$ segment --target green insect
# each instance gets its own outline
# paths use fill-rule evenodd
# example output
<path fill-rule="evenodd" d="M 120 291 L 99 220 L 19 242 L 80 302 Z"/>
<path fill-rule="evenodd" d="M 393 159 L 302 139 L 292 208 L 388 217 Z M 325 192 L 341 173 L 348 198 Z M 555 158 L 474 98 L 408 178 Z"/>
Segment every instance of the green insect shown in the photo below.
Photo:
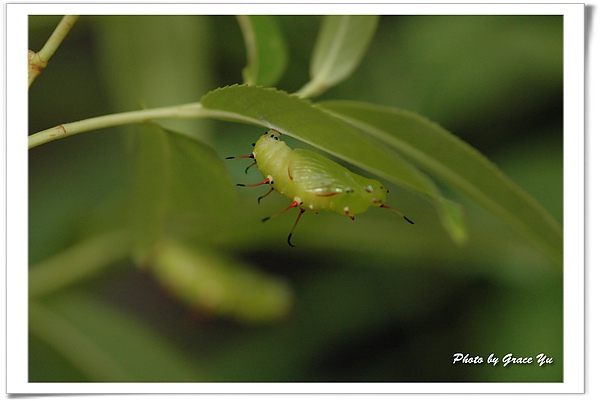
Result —
<path fill-rule="evenodd" d="M 379 181 L 361 176 L 352 172 L 324 156 L 306 149 L 291 149 L 280 139 L 281 133 L 270 129 L 255 142 L 253 152 L 247 155 L 227 157 L 227 159 L 240 158 L 249 158 L 255 161 L 245 169 L 256 165 L 265 179 L 259 183 L 250 185 L 236 184 L 243 187 L 257 187 L 263 185 L 270 185 L 269 192 L 258 198 L 258 202 L 275 190 L 294 202 L 281 212 L 263 219 L 265 221 L 298 207 L 299 213 L 287 239 L 288 244 L 293 247 L 291 237 L 301 217 L 307 209 L 317 213 L 321 210 L 329 210 L 348 216 L 354 220 L 355 215 L 366 211 L 372 206 L 389 209 L 400 215 L 409 223 L 415 224 L 402 213 L 384 204 L 388 191 Z"/>

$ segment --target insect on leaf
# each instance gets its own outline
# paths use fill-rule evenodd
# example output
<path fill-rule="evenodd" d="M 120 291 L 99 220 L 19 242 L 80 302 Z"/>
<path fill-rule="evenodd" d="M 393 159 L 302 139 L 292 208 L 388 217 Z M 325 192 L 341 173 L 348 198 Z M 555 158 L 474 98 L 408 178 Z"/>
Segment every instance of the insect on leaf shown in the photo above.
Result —
<path fill-rule="evenodd" d="M 452 238 L 458 243 L 463 242 L 466 236 L 463 223 L 456 205 L 445 199 L 433 181 L 387 144 L 366 135 L 349 124 L 307 101 L 278 90 L 242 85 L 236 85 L 215 90 L 204 96 L 201 101 L 203 108 L 215 118 L 255 124 L 260 126 L 274 129 L 284 134 L 300 140 L 389 181 L 407 187 L 431 200 L 435 205 L 445 227 Z M 406 215 L 415 215 L 406 210 Z"/>
<path fill-rule="evenodd" d="M 218 89 L 208 93 L 201 100 L 203 108 L 209 110 L 214 117 L 223 119 L 255 124 L 260 126 L 274 129 L 283 134 L 300 140 L 351 163 L 374 174 L 408 187 L 430 198 L 437 198 L 439 193 L 432 182 L 412 165 L 388 149 L 387 145 L 370 138 L 341 120 L 303 100 L 279 90 L 241 85 L 236 85 Z"/>

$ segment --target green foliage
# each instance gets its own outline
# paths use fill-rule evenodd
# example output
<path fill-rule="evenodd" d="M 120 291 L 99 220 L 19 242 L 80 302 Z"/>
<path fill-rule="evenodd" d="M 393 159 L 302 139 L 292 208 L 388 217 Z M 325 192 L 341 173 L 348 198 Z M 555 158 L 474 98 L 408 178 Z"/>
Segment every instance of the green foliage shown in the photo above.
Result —
<path fill-rule="evenodd" d="M 250 86 L 232 86 L 215 90 L 204 96 L 201 101 L 202 106 L 231 120 L 249 122 L 266 127 L 271 127 L 284 134 L 316 147 L 373 173 L 406 186 L 427 196 L 435 197 L 435 189 L 430 181 L 401 158 L 390 152 L 384 144 L 372 141 L 359 131 L 315 107 L 305 101 L 281 91 Z"/>
<path fill-rule="evenodd" d="M 145 262 L 153 247 L 164 240 L 192 241 L 198 244 L 204 244 L 214 241 L 232 220 L 235 203 L 234 185 L 223 165 L 212 148 L 199 141 L 160 127 L 147 124 L 139 127 L 135 139 L 136 157 L 135 175 L 133 179 L 131 213 L 131 225 L 135 242 L 135 252 L 140 263 Z"/>
<path fill-rule="evenodd" d="M 501 218 L 506 220 L 519 231 L 536 242 L 556 260 L 557 266 L 562 260 L 562 231 L 556 222 L 534 199 L 528 195 L 479 152 L 438 125 L 414 113 L 395 109 L 354 102 L 325 102 L 320 106 L 352 125 L 381 140 L 396 150 L 403 156 L 410 159 L 448 185 L 459 190 Z"/>
<path fill-rule="evenodd" d="M 346 79 L 354 71 L 361 61 L 375 33 L 379 18 L 378 16 L 337 15 L 324 17 L 319 35 L 312 55 L 310 67 L 310 81 L 297 93 L 301 96 L 315 96 Z"/>
<path fill-rule="evenodd" d="M 283 317 L 288 314 L 291 302 L 291 293 L 287 285 L 282 282 L 222 255 L 203 248 L 194 250 L 168 242 L 161 245 L 151 266 L 158 280 L 186 303 L 199 309 L 211 310 L 213 313 L 233 317 L 242 322 L 258 323 Z"/>
<path fill-rule="evenodd" d="M 374 141 L 339 118 L 334 117 L 309 103 L 280 91 L 250 86 L 233 86 L 215 90 L 204 96 L 201 101 L 202 106 L 229 120 L 249 122 L 273 128 L 280 132 L 303 141 L 388 180 L 410 188 L 435 202 L 442 219 L 451 236 L 459 242 L 464 241 L 465 235 L 461 216 L 456 207 L 446 200 L 432 181 L 404 159 L 404 155 L 393 151 L 383 142 Z"/>
<path fill-rule="evenodd" d="M 276 84 L 285 70 L 288 57 L 286 45 L 284 41 L 276 20 L 271 16 L 263 16 L 253 15 L 251 16 L 238 16 L 237 18 L 245 40 L 247 56 L 248 60 L 247 65 L 243 70 L 244 82 L 248 84 L 270 86 Z"/>
<path fill-rule="evenodd" d="M 172 346 L 166 343 L 144 324 L 136 321 L 116 308 L 105 305 L 87 295 L 76 292 L 66 292 L 48 301 L 43 306 L 33 301 L 29 306 L 30 329 L 33 334 L 54 348 L 84 376 L 83 381 L 116 382 L 129 381 L 171 381 L 184 382 L 210 377 L 201 372 L 194 372 L 193 365 Z M 33 360 L 30 369 L 38 371 L 30 380 L 35 381 L 46 381 L 48 367 L 43 368 Z"/>
<path fill-rule="evenodd" d="M 70 137 L 30 150 L 30 275 L 30 381 L 562 381 L 562 233 L 558 221 L 562 215 L 562 120 L 556 117 L 562 103 L 562 19 L 554 16 L 384 16 L 252 16 L 236 18 L 197 16 L 82 16 L 30 90 L 30 125 L 32 133 L 50 126 L 144 106 L 125 127 L 117 127 L 112 115 L 100 116 L 102 131 Z M 259 222 L 288 202 L 274 194 L 257 206 L 255 189 L 236 188 L 234 182 L 260 182 L 259 173 L 223 160 L 227 156 L 246 154 L 266 127 L 283 132 L 290 147 L 312 146 L 362 174 L 385 180 L 390 190 L 387 203 L 406 212 L 416 223 L 414 227 L 375 209 L 353 221 L 328 212 L 304 218 L 293 250 L 284 242 L 291 216 Z M 547 354 L 557 362 L 542 369 L 474 369 L 450 366 L 453 352 Z M 38 49 L 59 17 L 30 17 L 31 48 Z M 183 109 L 171 105 L 190 102 Z M 323 94 L 322 101 L 307 100 Z"/>

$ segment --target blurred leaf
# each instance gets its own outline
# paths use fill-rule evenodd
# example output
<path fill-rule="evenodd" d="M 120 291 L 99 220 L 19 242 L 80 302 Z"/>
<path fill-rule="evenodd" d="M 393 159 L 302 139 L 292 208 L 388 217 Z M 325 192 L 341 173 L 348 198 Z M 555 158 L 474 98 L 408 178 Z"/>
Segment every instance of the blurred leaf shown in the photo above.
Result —
<path fill-rule="evenodd" d="M 203 107 L 213 112 L 214 117 L 255 124 L 274 129 L 312 145 L 372 173 L 396 183 L 410 188 L 434 201 L 444 225 L 452 237 L 458 242 L 464 239 L 464 225 L 461 221 L 458 206 L 443 198 L 439 190 L 430 179 L 405 160 L 396 150 L 392 149 L 386 144 L 365 135 L 348 124 L 306 101 L 281 91 L 251 86 L 230 86 L 213 91 L 204 96 L 201 101 Z"/>
<path fill-rule="evenodd" d="M 127 258 L 131 250 L 129 232 L 122 230 L 105 233 L 80 242 L 52 257 L 29 268 L 29 297 L 39 297 L 48 293 L 64 289 L 64 287 L 89 278 L 116 261 Z"/>
<path fill-rule="evenodd" d="M 54 348 L 49 346 L 39 338 L 30 333 L 28 336 L 28 348 L 27 352 L 29 357 L 27 362 L 28 374 L 27 380 L 32 383 L 39 382 L 62 382 L 66 381 L 73 382 L 83 382 L 90 381 L 90 378 L 67 359 L 59 351 Z M 52 369 L 47 368 L 52 365 Z"/>
<path fill-rule="evenodd" d="M 313 53 L 310 66 L 310 74 L 311 80 L 297 93 L 302 97 L 315 96 L 342 81 L 352 74 L 361 61 L 374 35 L 379 20 L 379 16 L 367 15 L 333 15 L 324 17 L 316 44 Z"/>
<path fill-rule="evenodd" d="M 501 219 L 505 220 L 521 233 L 545 250 L 560 266 L 562 259 L 562 231 L 557 222 L 538 203 L 479 152 L 438 125 L 415 113 L 363 103 L 344 101 L 322 102 L 319 106 L 360 129 L 383 141 L 454 188 L 460 190 Z"/>
<path fill-rule="evenodd" d="M 360 62 L 368 47 L 375 32 L 380 17 L 369 15 L 331 15 L 324 18 L 321 30 L 314 49 L 310 68 L 311 78 L 319 80 L 329 86 L 333 86 L 349 76 Z"/>
<path fill-rule="evenodd" d="M 153 125 L 139 128 L 142 132 L 138 135 L 138 177 L 134 194 L 133 214 L 135 238 L 138 245 L 136 256 L 138 262 L 150 268 L 155 275 L 173 294 L 189 304 L 217 314 L 231 316 L 244 321 L 262 321 L 280 317 L 288 312 L 291 296 L 288 290 L 284 285 L 215 253 L 202 246 L 219 240 L 220 235 L 232 226 L 230 220 L 236 209 L 234 187 L 223 165 L 212 149 L 200 142 Z M 190 244 L 193 248 L 201 246 L 202 250 L 194 250 L 174 243 Z"/>
<path fill-rule="evenodd" d="M 168 241 L 156 251 L 156 257 L 151 263 L 152 270 L 158 279 L 174 294 L 188 304 L 219 315 L 230 316 L 243 322 L 252 323 L 264 322 L 285 316 L 289 311 L 292 298 L 290 289 L 282 282 L 252 269 L 248 266 L 207 249 L 193 250 Z"/>
<path fill-rule="evenodd" d="M 105 382 L 162 381 L 173 382 L 208 380 L 207 376 L 199 377 L 194 372 L 190 363 L 164 339 L 157 335 L 155 330 L 141 324 L 118 310 L 101 304 L 88 296 L 77 293 L 65 293 L 50 299 L 46 305 L 38 302 L 29 302 L 29 326 L 32 333 L 46 344 L 54 349 L 92 381 Z M 62 378 L 62 381 L 69 381 L 71 376 Z"/>
<path fill-rule="evenodd" d="M 100 72 L 104 78 L 103 85 L 115 110 L 130 110 L 141 105 L 149 108 L 173 105 L 197 99 L 198 93 L 204 93 L 214 87 L 213 79 L 212 58 L 207 56 L 212 49 L 209 41 L 210 23 L 209 17 L 193 15 L 121 15 L 106 17 L 92 17 L 96 23 L 94 35 L 97 40 L 99 52 L 97 61 Z M 174 120 L 164 123 L 166 127 L 186 132 L 202 132 L 207 122 L 200 120 Z"/>
<path fill-rule="evenodd" d="M 138 128 L 136 147 L 136 177 L 133 188 L 132 220 L 135 239 L 139 258 L 160 239 L 169 238 L 205 243 L 216 240 L 227 225 L 236 209 L 234 185 L 231 181 L 222 161 L 211 148 L 199 141 L 154 125 L 143 125 Z"/>
<path fill-rule="evenodd" d="M 273 16 L 266 16 L 253 15 L 249 16 L 236 16 L 243 35 L 246 46 L 247 58 L 247 65 L 243 70 L 244 83 L 258 85 L 271 86 L 276 84 L 284 71 L 288 60 L 287 48 L 282 33 L 279 28 L 277 22 Z"/>

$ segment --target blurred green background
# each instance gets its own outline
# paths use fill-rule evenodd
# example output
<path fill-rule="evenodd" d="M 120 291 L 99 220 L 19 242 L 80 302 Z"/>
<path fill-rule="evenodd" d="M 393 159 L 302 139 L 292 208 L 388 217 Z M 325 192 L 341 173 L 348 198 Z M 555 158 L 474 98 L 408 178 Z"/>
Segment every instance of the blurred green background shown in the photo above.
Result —
<path fill-rule="evenodd" d="M 434 207 L 420 197 L 391 184 L 388 204 L 405 212 L 416 224 L 412 226 L 377 209 L 351 220 L 332 213 L 306 214 L 294 235 L 296 249 L 284 242 L 295 216 L 288 214 L 263 224 L 260 219 L 283 209 L 289 202 L 277 193 L 256 205 L 262 189 L 239 188 L 233 218 L 224 238 L 214 245 L 221 252 L 286 285 L 293 294 L 291 311 L 284 317 L 255 325 L 185 304 L 152 274 L 123 259 L 91 278 L 38 299 L 30 317 L 29 371 L 29 381 L 365 381 L 424 382 L 433 381 L 554 382 L 563 380 L 563 310 L 562 269 L 486 211 L 448 189 L 446 195 L 464 205 L 470 238 L 465 246 L 454 245 L 440 225 Z M 362 64 L 350 78 L 318 98 L 358 100 L 415 111 L 437 122 L 482 152 L 562 223 L 562 56 L 563 25 L 561 16 L 384 16 Z M 246 64 L 244 41 L 234 16 L 82 16 L 29 92 L 30 134 L 59 124 L 111 113 L 192 102 L 214 88 L 242 82 L 241 70 Z M 78 135 L 29 150 L 29 256 L 31 266 L 91 236 L 124 225 L 134 184 L 135 127 L 124 126 Z M 307 81 L 310 57 L 321 19 L 316 16 L 278 16 L 290 55 L 287 71 L 277 87 L 292 93 Z M 216 121 L 165 121 L 165 126 L 192 134 L 214 149 L 220 158 L 247 153 L 263 130 L 253 126 Z M 454 354 L 535 356 L 541 352 L 554 358 L 553 365 L 500 366 L 451 364 Z M 61 16 L 30 16 L 30 50 L 40 50 Z M 245 161 L 223 161 L 232 182 L 257 182 L 262 178 L 256 169 L 244 174 Z M 85 351 L 75 355 L 55 341 L 62 333 Z M 211 185 L 195 189 L 211 199 Z M 293 147 L 303 144 L 285 139 Z"/>

